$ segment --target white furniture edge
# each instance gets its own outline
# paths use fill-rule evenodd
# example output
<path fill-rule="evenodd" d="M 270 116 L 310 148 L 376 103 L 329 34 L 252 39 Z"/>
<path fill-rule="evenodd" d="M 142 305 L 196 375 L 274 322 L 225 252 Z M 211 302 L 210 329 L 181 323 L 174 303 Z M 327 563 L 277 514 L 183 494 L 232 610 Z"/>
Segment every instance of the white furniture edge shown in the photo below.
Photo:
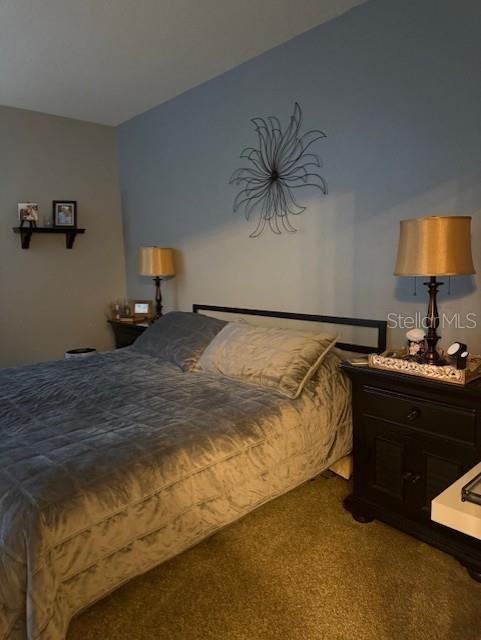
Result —
<path fill-rule="evenodd" d="M 481 506 L 467 501 L 463 502 L 461 499 L 461 489 L 465 485 L 477 475 L 481 472 L 481 463 L 474 467 L 433 500 L 431 504 L 431 519 L 436 522 L 481 540 Z"/>

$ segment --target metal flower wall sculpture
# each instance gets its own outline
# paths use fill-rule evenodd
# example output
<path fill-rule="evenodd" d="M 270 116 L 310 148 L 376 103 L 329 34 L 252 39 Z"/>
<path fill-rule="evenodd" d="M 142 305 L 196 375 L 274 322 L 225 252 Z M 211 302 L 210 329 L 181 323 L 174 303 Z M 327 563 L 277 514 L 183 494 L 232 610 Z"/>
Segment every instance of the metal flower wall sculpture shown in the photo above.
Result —
<path fill-rule="evenodd" d="M 297 101 L 288 126 L 284 132 L 277 117 L 273 117 L 252 119 L 258 138 L 258 148 L 246 147 L 239 156 L 247 160 L 249 166 L 237 169 L 232 175 L 229 182 L 243 187 L 234 200 L 234 212 L 243 206 L 246 219 L 248 220 L 255 210 L 258 216 L 257 226 L 249 237 L 257 237 L 265 230 L 267 223 L 274 233 L 279 234 L 284 230 L 288 232 L 296 232 L 290 221 L 288 216 L 301 214 L 306 208 L 298 204 L 293 194 L 294 190 L 309 187 L 317 187 L 323 194 L 327 194 L 327 185 L 325 179 L 314 170 L 322 165 L 318 155 L 305 152 L 316 141 L 326 137 L 325 133 L 319 130 L 311 130 L 301 136 L 302 111 Z"/>

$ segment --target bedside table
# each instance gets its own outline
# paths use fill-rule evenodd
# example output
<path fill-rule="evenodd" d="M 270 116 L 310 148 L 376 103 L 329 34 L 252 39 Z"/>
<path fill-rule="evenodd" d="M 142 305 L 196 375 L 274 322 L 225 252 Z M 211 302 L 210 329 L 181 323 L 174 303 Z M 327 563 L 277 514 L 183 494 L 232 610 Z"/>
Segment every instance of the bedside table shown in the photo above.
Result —
<path fill-rule="evenodd" d="M 129 346 L 150 326 L 146 323 L 136 323 L 124 322 L 113 320 L 107 320 L 113 329 L 115 340 L 115 348 L 121 348 Z"/>
<path fill-rule="evenodd" d="M 352 380 L 354 481 L 353 494 L 346 499 L 345 506 L 358 522 L 369 522 L 376 518 L 400 529 L 456 557 L 476 580 L 481 581 L 481 541 L 431 521 L 431 501 L 481 461 L 481 381 L 476 381 L 464 387 L 456 385 L 430 381 L 426 379 L 344 363 L 341 368 Z"/>

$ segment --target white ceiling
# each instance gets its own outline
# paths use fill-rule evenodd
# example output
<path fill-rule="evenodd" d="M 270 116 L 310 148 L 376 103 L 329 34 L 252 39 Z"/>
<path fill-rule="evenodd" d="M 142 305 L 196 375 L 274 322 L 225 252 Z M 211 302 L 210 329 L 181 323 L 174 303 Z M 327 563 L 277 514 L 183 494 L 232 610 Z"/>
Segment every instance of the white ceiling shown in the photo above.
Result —
<path fill-rule="evenodd" d="M 0 0 L 0 104 L 102 123 L 116 125 L 289 39 L 364 2 L 366 0 Z"/>

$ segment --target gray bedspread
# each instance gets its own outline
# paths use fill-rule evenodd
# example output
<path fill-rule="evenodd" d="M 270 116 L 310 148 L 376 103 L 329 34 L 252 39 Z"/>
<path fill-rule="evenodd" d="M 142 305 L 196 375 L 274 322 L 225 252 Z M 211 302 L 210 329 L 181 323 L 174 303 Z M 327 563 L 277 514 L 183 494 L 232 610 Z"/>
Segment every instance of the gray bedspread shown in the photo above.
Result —
<path fill-rule="evenodd" d="M 330 354 L 298 400 L 290 400 L 268 390 L 203 373 L 185 372 L 173 365 L 129 348 L 78 361 L 63 361 L 0 371 L 0 639 L 57 640 L 65 637 L 71 617 L 127 580 L 166 560 L 261 504 L 317 474 L 351 450 L 351 426 L 348 384 L 339 372 L 337 355 Z"/>

